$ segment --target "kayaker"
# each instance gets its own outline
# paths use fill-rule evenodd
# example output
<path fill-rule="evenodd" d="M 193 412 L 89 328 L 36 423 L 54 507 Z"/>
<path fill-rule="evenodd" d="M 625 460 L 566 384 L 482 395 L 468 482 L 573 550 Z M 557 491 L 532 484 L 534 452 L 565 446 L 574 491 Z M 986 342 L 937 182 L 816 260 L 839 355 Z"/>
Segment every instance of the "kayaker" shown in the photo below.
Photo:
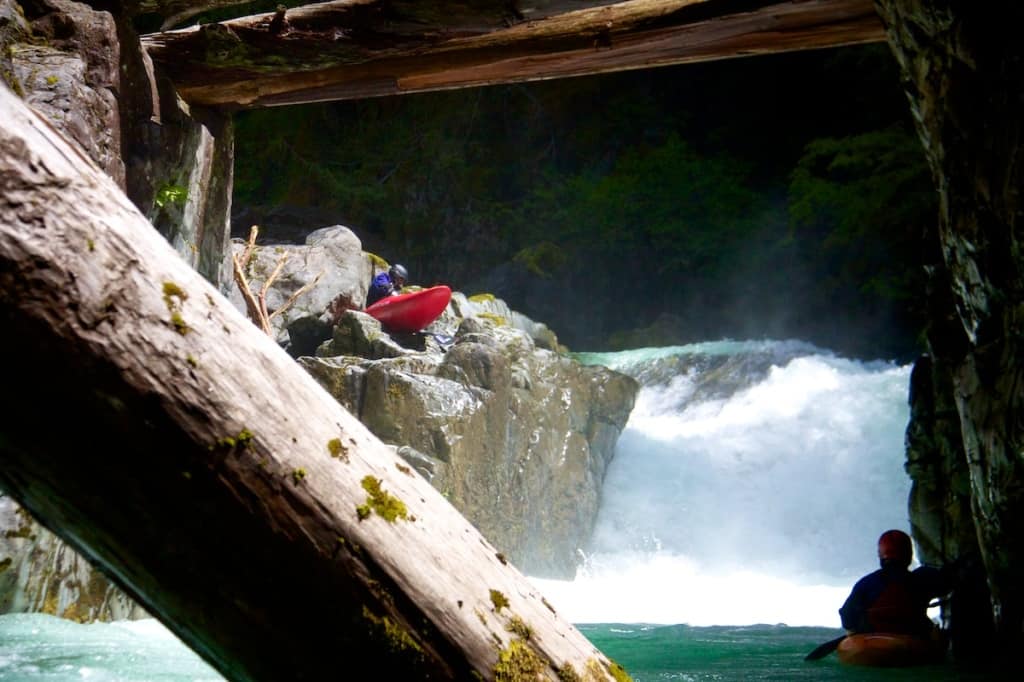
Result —
<path fill-rule="evenodd" d="M 408 279 L 408 273 L 405 267 L 399 264 L 395 264 L 390 266 L 388 270 L 380 273 L 372 279 L 367 293 L 365 306 L 369 306 L 385 297 L 398 293 L 405 284 Z"/>
<path fill-rule="evenodd" d="M 878 632 L 912 634 L 928 638 L 937 626 L 927 615 L 928 605 L 932 599 L 943 596 L 952 589 L 952 581 L 948 571 L 922 565 L 913 571 L 909 570 L 913 554 L 911 538 L 901 530 L 888 530 L 881 535 L 877 545 L 880 568 L 860 579 L 839 611 L 843 628 L 852 633 L 867 633 Z"/>

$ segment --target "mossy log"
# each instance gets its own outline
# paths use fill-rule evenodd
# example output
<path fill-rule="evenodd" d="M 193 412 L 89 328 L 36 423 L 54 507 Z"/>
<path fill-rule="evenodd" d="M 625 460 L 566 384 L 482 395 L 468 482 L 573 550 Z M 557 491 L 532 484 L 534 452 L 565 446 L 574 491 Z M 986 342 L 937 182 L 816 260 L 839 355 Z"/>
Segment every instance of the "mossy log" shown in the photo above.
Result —
<path fill-rule="evenodd" d="M 7 360 L 0 409 L 0 486 L 107 574 L 230 680 L 324 680 L 362 669 L 385 679 L 496 679 L 515 660 L 543 679 L 608 678 L 621 671 L 598 651 L 425 480 L 406 466 L 279 348 L 180 258 L 106 175 L 4 87 L 0 88 L 0 351 Z"/>
<path fill-rule="evenodd" d="M 614 4 L 603 2 L 538 2 L 536 7 L 517 9 L 522 3 L 492 2 L 345 0 L 143 36 L 143 46 L 188 102 L 232 109 L 368 97 L 565 77 L 751 55 L 882 41 L 885 35 L 871 0 L 629 0 Z"/>

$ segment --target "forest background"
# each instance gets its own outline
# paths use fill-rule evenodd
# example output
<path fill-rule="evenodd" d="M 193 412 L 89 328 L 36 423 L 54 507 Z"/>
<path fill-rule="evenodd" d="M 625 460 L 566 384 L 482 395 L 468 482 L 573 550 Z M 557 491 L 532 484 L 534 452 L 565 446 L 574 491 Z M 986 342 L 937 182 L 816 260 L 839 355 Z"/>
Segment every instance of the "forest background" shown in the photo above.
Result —
<path fill-rule="evenodd" d="M 365 249 L 409 268 L 413 284 L 445 283 L 466 294 L 493 293 L 521 312 L 550 326 L 573 351 L 614 350 L 722 339 L 797 338 L 857 358 L 909 361 L 918 353 L 925 312 L 925 273 L 937 217 L 936 196 L 900 85 L 897 66 L 886 45 L 869 45 L 503 86 L 240 112 L 236 117 L 236 167 L 232 232 L 244 238 L 252 224 L 260 224 L 263 241 L 300 242 L 308 231 L 332 224 L 346 224 L 362 239 Z"/>

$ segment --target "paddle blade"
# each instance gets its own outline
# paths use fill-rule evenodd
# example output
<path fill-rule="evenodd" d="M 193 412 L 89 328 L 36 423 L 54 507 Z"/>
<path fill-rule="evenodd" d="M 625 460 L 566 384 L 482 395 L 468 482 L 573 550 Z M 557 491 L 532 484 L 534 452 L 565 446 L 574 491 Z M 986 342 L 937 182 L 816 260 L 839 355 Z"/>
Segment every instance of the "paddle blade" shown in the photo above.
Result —
<path fill-rule="evenodd" d="M 805 657 L 804 661 L 812 661 L 820 659 L 835 651 L 846 635 L 845 634 L 834 639 L 824 643 L 818 646 Z"/>

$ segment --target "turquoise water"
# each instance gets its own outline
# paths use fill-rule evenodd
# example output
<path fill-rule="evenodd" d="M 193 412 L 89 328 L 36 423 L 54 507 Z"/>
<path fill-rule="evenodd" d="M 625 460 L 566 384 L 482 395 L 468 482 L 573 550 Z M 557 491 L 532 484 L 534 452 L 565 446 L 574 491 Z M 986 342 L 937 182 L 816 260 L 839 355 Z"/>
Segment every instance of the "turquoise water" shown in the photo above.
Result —
<path fill-rule="evenodd" d="M 156 620 L 128 621 L 82 624 L 42 614 L 10 614 L 0 616 L 0 680 L 15 682 L 80 682 L 84 680 L 99 682 L 214 682 L 224 679 Z"/>
<path fill-rule="evenodd" d="M 833 654 L 814 662 L 806 662 L 802 659 L 818 645 L 841 634 L 839 630 L 827 628 L 804 628 L 760 625 L 740 627 L 693 627 L 684 625 L 650 626 L 601 624 L 577 626 L 591 641 L 608 656 L 624 667 L 636 682 L 651 682 L 667 680 L 691 682 L 741 682 L 754 680 L 843 682 L 980 682 L 984 680 L 1009 679 L 991 671 L 965 669 L 951 664 L 890 669 L 854 667 L 841 664 Z"/>
<path fill-rule="evenodd" d="M 738 682 L 758 680 L 796 681 L 967 682 L 1002 679 L 1001 675 L 959 668 L 951 664 L 890 670 L 857 668 L 841 665 L 833 654 L 817 662 L 804 662 L 804 655 L 842 632 L 829 628 L 756 625 L 695 627 L 686 625 L 582 624 L 578 629 L 609 657 L 624 667 L 636 682 L 674 681 L 697 682 Z M 40 614 L 0 616 L 0 680 L 14 682 L 217 682 L 224 679 L 155 620 L 83 625 Z"/>

